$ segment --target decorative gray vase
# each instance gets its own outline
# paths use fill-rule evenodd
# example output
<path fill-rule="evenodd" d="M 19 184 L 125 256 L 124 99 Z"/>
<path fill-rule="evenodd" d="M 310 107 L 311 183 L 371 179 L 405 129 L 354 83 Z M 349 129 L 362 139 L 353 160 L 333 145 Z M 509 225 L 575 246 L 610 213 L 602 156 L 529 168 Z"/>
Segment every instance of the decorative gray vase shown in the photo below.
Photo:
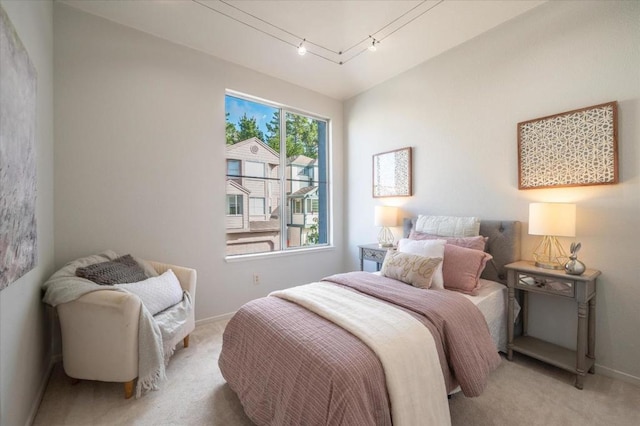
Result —
<path fill-rule="evenodd" d="M 586 269 L 586 267 L 584 263 L 577 259 L 577 253 L 581 247 L 581 243 L 577 243 L 573 242 L 570 247 L 570 252 L 569 261 L 565 264 L 564 269 L 567 274 L 576 275 L 580 275 L 584 273 Z"/>

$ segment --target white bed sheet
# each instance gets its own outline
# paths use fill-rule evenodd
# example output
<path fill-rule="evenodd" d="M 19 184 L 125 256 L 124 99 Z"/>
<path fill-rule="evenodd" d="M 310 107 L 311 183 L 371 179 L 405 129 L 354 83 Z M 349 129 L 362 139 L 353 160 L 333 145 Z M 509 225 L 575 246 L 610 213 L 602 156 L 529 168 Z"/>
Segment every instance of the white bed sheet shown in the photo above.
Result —
<path fill-rule="evenodd" d="M 477 306 L 485 318 L 492 338 L 498 350 L 506 353 L 507 347 L 507 312 L 508 290 L 506 286 L 498 282 L 480 279 L 480 289 L 476 296 L 462 294 Z M 514 318 L 517 318 L 520 308 L 516 300 L 514 306 Z"/>

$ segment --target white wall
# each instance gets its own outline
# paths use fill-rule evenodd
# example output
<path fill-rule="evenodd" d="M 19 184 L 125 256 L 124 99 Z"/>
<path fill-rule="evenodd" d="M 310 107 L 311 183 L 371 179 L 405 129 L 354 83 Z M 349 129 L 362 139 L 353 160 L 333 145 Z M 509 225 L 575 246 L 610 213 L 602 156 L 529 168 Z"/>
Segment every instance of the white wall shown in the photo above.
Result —
<path fill-rule="evenodd" d="M 342 103 L 319 94 L 56 3 L 54 10 L 55 56 L 55 129 L 56 145 L 55 168 L 55 238 L 57 267 L 72 259 L 109 248 L 120 252 L 195 268 L 198 272 L 196 318 L 203 319 L 233 312 L 244 303 L 274 290 L 311 281 L 336 272 L 343 264 L 342 184 L 343 180 Z M 225 125 L 224 102 L 225 88 L 284 104 L 332 119 L 334 216 L 334 249 L 302 254 L 225 263 Z M 261 273 L 261 285 L 253 286 L 252 272 Z"/>
<path fill-rule="evenodd" d="M 38 78 L 37 85 L 36 159 L 37 165 L 37 226 L 38 262 L 35 268 L 0 292 L 0 426 L 26 425 L 33 419 L 48 376 L 51 356 L 49 317 L 41 301 L 41 285 L 52 272 L 54 267 L 53 240 L 53 31 L 53 7 L 50 1 L 29 2 L 1 1 L 2 5 L 13 24 L 37 71 Z"/>
<path fill-rule="evenodd" d="M 347 192 L 349 267 L 357 266 L 357 244 L 375 241 L 377 230 L 373 225 L 373 213 L 376 202 L 371 196 L 370 168 L 372 154 L 406 146 L 414 146 L 414 197 L 387 201 L 402 206 L 408 216 L 417 214 L 474 215 L 489 219 L 515 219 L 525 222 L 523 252 L 528 259 L 537 239 L 526 235 L 529 201 L 564 201 L 577 203 L 577 240 L 584 245 L 579 257 L 590 267 L 600 269 L 603 274 L 598 281 L 596 350 L 598 371 L 640 383 L 640 281 L 640 177 L 640 153 L 638 149 L 640 128 L 640 2 L 550 2 L 543 5 L 350 100 L 345 105 L 345 135 L 348 161 Z M 518 122 L 613 100 L 619 101 L 619 157 L 620 183 L 615 185 L 519 191 L 517 187 L 517 145 L 516 126 Z M 530 333 L 575 348 L 576 306 L 569 302 L 542 296 L 532 298 Z"/>

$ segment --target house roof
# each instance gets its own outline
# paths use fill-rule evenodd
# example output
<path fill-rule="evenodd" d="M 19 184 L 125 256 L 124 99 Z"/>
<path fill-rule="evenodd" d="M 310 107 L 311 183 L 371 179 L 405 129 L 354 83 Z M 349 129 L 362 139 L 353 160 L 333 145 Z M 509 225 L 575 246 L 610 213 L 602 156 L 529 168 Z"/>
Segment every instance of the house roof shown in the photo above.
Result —
<path fill-rule="evenodd" d="M 288 164 L 291 165 L 306 165 L 304 166 L 310 165 L 316 162 L 317 162 L 317 160 L 306 156 L 304 155 L 299 155 L 294 157 L 290 157 L 288 160 Z"/>
<path fill-rule="evenodd" d="M 226 147 L 227 151 L 233 151 L 252 143 L 258 143 L 266 150 L 276 158 L 278 159 L 278 164 L 280 157 L 278 153 L 274 150 L 267 144 L 258 138 L 257 137 L 253 137 L 233 144 L 227 144 Z"/>
<path fill-rule="evenodd" d="M 231 179 L 227 179 L 227 185 L 228 185 L 232 186 L 241 191 L 247 194 L 249 194 L 251 191 L 245 187 L 241 185 L 235 181 Z"/>
<path fill-rule="evenodd" d="M 318 188 L 317 186 L 308 186 L 300 189 L 291 194 L 290 195 L 291 198 L 304 198 L 313 195 L 317 192 Z"/>

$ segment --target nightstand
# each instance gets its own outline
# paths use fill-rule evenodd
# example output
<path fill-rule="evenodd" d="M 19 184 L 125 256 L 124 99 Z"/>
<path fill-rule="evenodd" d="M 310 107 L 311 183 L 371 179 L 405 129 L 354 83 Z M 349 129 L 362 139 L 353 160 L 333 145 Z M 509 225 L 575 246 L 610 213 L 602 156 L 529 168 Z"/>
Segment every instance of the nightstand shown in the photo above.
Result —
<path fill-rule="evenodd" d="M 595 325 L 596 279 L 600 275 L 600 271 L 588 268 L 581 276 L 570 275 L 561 270 L 553 270 L 536 267 L 533 262 L 521 261 L 504 266 L 508 271 L 508 359 L 512 361 L 513 351 L 524 354 L 576 374 L 575 387 L 582 390 L 585 372 L 594 373 L 595 355 Z M 527 335 L 528 318 L 528 295 L 531 292 L 572 299 L 576 302 L 578 307 L 577 350 L 573 351 Z M 523 304 L 522 308 L 523 322 L 523 332 L 522 336 L 514 338 L 514 301 L 516 289 L 523 291 Z"/>
<path fill-rule="evenodd" d="M 363 271 L 364 269 L 364 261 L 367 260 L 376 262 L 376 270 L 379 271 L 386 255 L 388 250 L 396 249 L 393 247 L 381 247 L 377 244 L 366 244 L 364 245 L 359 245 L 360 270 Z"/>

